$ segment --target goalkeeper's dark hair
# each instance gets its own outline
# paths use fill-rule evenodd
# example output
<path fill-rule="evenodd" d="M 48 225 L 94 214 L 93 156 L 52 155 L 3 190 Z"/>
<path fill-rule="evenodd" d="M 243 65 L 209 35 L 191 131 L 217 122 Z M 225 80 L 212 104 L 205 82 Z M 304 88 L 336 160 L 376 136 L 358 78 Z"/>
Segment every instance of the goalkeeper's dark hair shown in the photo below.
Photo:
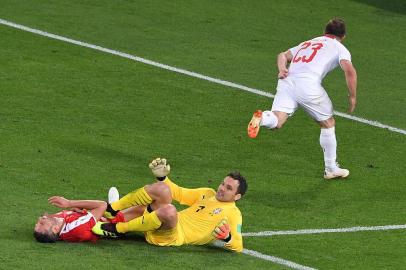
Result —
<path fill-rule="evenodd" d="M 59 239 L 59 235 L 58 234 L 53 232 L 49 230 L 50 231 L 44 232 L 42 232 L 34 231 L 34 237 L 38 242 L 43 243 L 54 243 Z"/>
<path fill-rule="evenodd" d="M 237 190 L 237 194 L 241 194 L 242 197 L 246 192 L 248 188 L 248 186 L 245 177 L 242 176 L 239 171 L 232 171 L 234 172 L 230 172 L 227 176 L 228 176 L 239 182 L 239 185 Z"/>
<path fill-rule="evenodd" d="M 325 34 L 328 34 L 333 35 L 337 37 L 342 38 L 346 35 L 346 28 L 344 20 L 336 17 L 330 20 L 325 27 Z"/>

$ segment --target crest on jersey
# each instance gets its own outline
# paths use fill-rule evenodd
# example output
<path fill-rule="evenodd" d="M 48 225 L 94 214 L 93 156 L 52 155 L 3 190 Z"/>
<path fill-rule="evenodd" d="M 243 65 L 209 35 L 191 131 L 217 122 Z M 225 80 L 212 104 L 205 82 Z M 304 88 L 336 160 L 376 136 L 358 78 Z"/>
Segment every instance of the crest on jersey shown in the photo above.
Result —
<path fill-rule="evenodd" d="M 237 224 L 237 232 L 240 233 L 241 233 L 242 229 L 242 224 Z"/>
<path fill-rule="evenodd" d="M 214 214 L 218 214 L 224 209 L 220 208 L 217 208 L 215 209 L 214 209 L 212 213 Z"/>

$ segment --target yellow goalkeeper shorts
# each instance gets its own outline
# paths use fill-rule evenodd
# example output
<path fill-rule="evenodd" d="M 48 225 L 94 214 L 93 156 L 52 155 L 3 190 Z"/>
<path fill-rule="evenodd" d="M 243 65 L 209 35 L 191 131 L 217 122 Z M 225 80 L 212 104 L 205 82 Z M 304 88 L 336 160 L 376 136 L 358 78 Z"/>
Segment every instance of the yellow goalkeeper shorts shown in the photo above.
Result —
<path fill-rule="evenodd" d="M 151 244 L 159 246 L 179 246 L 184 244 L 185 242 L 184 236 L 182 231 L 181 230 L 179 223 L 178 223 L 176 227 L 171 229 L 163 230 L 165 229 L 160 229 L 153 231 L 149 231 L 144 233 L 146 241 Z"/>

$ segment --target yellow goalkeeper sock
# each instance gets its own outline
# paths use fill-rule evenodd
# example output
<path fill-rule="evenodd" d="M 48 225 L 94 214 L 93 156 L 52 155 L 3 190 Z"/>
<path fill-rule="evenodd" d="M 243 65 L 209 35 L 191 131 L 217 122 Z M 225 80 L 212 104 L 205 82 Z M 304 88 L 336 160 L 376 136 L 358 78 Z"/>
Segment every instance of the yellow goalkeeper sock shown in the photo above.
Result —
<path fill-rule="evenodd" d="M 111 206 L 114 210 L 122 210 L 128 208 L 132 206 L 144 205 L 145 206 L 151 203 L 152 199 L 148 194 L 145 189 L 145 187 L 143 187 L 139 189 L 129 193 L 117 201 L 112 203 Z"/>
<path fill-rule="evenodd" d="M 138 217 L 128 222 L 125 222 L 117 223 L 116 228 L 117 232 L 121 233 L 132 232 L 130 231 L 142 232 L 151 231 L 157 229 L 161 226 L 162 223 L 157 216 L 155 211 L 154 211 L 150 213 L 145 212 L 143 216 Z"/>

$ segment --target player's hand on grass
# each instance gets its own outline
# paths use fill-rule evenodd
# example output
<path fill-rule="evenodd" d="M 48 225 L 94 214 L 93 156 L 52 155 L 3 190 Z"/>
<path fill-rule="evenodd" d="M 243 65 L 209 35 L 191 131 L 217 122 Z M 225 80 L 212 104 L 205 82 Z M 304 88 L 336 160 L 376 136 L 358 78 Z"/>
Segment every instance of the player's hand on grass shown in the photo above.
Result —
<path fill-rule="evenodd" d="M 62 208 L 66 208 L 70 207 L 70 200 L 67 199 L 63 197 L 59 196 L 53 196 L 48 199 L 49 204 L 50 204 L 57 207 Z"/>
<path fill-rule="evenodd" d="M 229 239 L 230 235 L 230 227 L 226 220 L 224 219 L 218 224 L 213 232 L 214 237 L 220 240 L 225 240 Z"/>
<path fill-rule="evenodd" d="M 165 178 L 170 172 L 170 166 L 171 165 L 167 164 L 167 160 L 163 158 L 156 158 L 149 164 L 149 168 L 150 168 L 154 176 L 158 178 Z"/>

